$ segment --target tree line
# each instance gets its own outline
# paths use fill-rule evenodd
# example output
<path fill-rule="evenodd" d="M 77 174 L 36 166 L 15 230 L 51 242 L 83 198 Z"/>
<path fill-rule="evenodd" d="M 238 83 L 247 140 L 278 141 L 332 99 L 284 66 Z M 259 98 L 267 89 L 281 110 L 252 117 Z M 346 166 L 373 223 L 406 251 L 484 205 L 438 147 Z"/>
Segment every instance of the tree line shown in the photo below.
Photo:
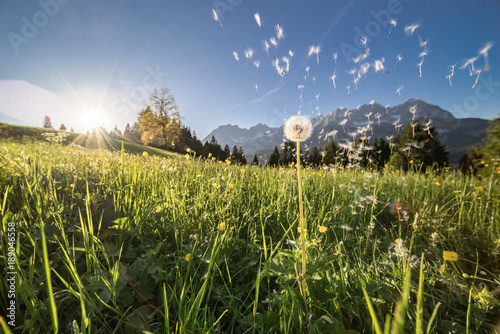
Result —
<path fill-rule="evenodd" d="M 370 142 L 370 137 L 360 136 L 356 139 L 336 144 L 333 140 L 324 147 L 320 148 L 315 147 L 306 150 L 301 159 L 302 164 L 311 166 L 334 165 L 345 167 L 370 167 L 378 169 L 390 166 L 395 169 L 409 169 L 411 165 L 418 166 L 424 170 L 429 167 L 442 168 L 448 164 L 448 153 L 443 144 L 439 141 L 437 133 L 434 127 L 425 128 L 415 122 L 407 124 L 403 131 L 392 137 L 385 139 L 381 137 L 375 140 L 372 146 Z M 281 145 L 281 151 L 276 145 L 267 163 L 268 166 L 285 166 L 295 161 L 296 145 L 292 142 L 286 142 Z"/>
<path fill-rule="evenodd" d="M 214 136 L 203 144 L 196 136 L 195 132 L 191 130 L 188 126 L 182 124 L 179 110 L 174 97 L 167 88 L 162 88 L 161 90 L 153 89 L 149 98 L 147 105 L 139 114 L 137 121 L 131 127 L 128 123 L 122 135 L 116 126 L 111 135 L 124 138 L 127 140 L 163 149 L 180 153 L 189 153 L 209 159 L 224 161 L 233 164 L 248 164 L 242 148 L 235 146 L 232 149 L 226 144 L 223 149 Z"/>
<path fill-rule="evenodd" d="M 307 149 L 300 158 L 302 164 L 310 166 L 333 165 L 348 167 L 371 167 L 379 169 L 388 166 L 393 168 L 406 170 L 412 166 L 419 166 L 424 170 L 429 167 L 443 168 L 448 165 L 448 153 L 445 147 L 439 140 L 435 127 L 424 126 L 415 121 L 407 123 L 403 130 L 393 137 L 377 138 L 371 146 L 368 137 L 359 136 L 351 141 L 336 143 L 332 141 L 322 148 Z M 127 124 L 123 133 L 116 127 L 108 134 L 113 137 L 181 153 L 187 152 L 205 158 L 243 165 L 248 163 L 242 148 L 234 146 L 231 150 L 227 143 L 223 149 L 214 136 L 203 144 L 196 136 L 195 132 L 181 122 L 180 112 L 174 97 L 167 87 L 159 90 L 153 89 L 145 107 L 139 114 L 137 121 L 131 126 Z M 500 116 L 490 122 L 484 145 L 469 149 L 460 159 L 459 168 L 465 173 L 487 175 L 489 165 L 500 165 Z M 296 144 L 292 142 L 284 142 L 279 149 L 276 145 L 269 159 L 264 161 L 264 165 L 271 167 L 287 166 L 296 160 Z M 47 115 L 43 123 L 44 128 L 53 128 L 50 119 Z M 255 154 L 251 164 L 256 165 L 262 164 Z M 500 175 L 500 169 L 489 169 Z M 62 124 L 60 129 L 65 131 L 66 127 Z"/>

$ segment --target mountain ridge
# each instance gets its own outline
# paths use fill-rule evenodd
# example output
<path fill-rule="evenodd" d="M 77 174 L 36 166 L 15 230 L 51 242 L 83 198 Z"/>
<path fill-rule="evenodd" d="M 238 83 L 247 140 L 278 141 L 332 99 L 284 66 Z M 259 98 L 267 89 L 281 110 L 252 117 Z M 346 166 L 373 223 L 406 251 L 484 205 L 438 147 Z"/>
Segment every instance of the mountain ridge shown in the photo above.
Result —
<path fill-rule="evenodd" d="M 415 120 L 422 124 L 429 120 L 436 130 L 440 141 L 445 145 L 450 154 L 450 164 L 457 164 L 461 156 L 468 148 L 480 144 L 486 135 L 488 120 L 477 118 L 455 118 L 452 113 L 437 106 L 418 99 L 409 99 L 401 104 L 392 107 L 380 105 L 374 101 L 368 104 L 359 105 L 355 110 L 341 107 L 326 114 L 322 114 L 310 119 L 313 125 L 313 135 L 303 143 L 306 150 L 314 146 L 323 147 L 330 141 L 341 142 L 348 139 L 352 139 L 355 133 L 365 133 L 371 142 L 380 137 L 394 136 L 409 122 Z M 226 144 L 231 148 L 235 146 L 241 147 L 247 156 L 269 156 L 275 146 L 280 146 L 284 141 L 283 126 L 277 127 L 271 127 L 263 123 L 259 123 L 247 129 L 233 124 L 221 125 L 212 131 L 204 138 L 203 142 L 210 141 L 213 135 L 223 148 Z"/>

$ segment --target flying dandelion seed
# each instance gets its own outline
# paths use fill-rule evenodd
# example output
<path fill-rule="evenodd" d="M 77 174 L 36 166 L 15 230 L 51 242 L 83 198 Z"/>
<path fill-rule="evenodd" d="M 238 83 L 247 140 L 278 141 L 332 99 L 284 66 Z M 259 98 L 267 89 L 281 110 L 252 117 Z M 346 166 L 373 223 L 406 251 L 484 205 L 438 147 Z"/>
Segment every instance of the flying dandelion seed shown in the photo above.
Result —
<path fill-rule="evenodd" d="M 372 106 L 372 110 L 373 109 L 375 102 L 376 104 L 375 100 L 372 100 L 370 103 L 370 105 Z M 371 111 L 370 113 L 367 115 L 371 115 Z M 368 118 L 370 117 L 368 116 L 367 116 Z"/>
<path fill-rule="evenodd" d="M 427 49 L 427 45 L 429 41 L 429 40 L 428 38 L 425 42 L 419 35 L 419 43 L 420 47 L 423 47 L 425 51 Z"/>
<path fill-rule="evenodd" d="M 348 117 L 349 119 L 350 120 L 351 120 L 350 113 L 351 115 L 351 111 L 350 110 L 346 108 L 345 112 L 344 113 L 344 117 Z"/>
<path fill-rule="evenodd" d="M 345 134 L 345 130 L 344 125 L 347 123 L 348 119 L 346 118 L 339 122 L 339 125 L 341 125 L 344 131 Z"/>
<path fill-rule="evenodd" d="M 360 72 L 358 72 L 356 77 L 354 78 L 353 82 L 355 85 L 356 90 L 358 89 L 359 85 L 359 81 L 361 77 L 361 76 Z"/>
<path fill-rule="evenodd" d="M 255 88 L 256 95 L 258 95 L 258 84 L 255 84 L 254 88 Z"/>
<path fill-rule="evenodd" d="M 412 121 L 416 120 L 415 119 L 416 114 L 417 110 L 417 105 L 413 105 L 415 106 L 411 106 L 409 109 L 409 111 L 412 115 Z"/>
<path fill-rule="evenodd" d="M 385 107 L 386 111 L 386 115 L 388 112 L 388 110 L 390 105 L 388 103 Z M 402 90 L 402 87 L 401 88 Z"/>
<path fill-rule="evenodd" d="M 403 57 L 401 54 L 398 54 L 396 57 L 396 63 L 394 64 L 394 68 L 396 67 L 397 63 L 402 61 Z"/>
<path fill-rule="evenodd" d="M 261 61 L 257 60 L 253 62 L 253 65 L 257 68 L 261 67 L 260 66 L 260 62 Z"/>
<path fill-rule="evenodd" d="M 385 59 L 382 57 L 381 59 L 375 60 L 373 66 L 375 70 L 375 72 L 382 71 L 386 74 L 388 73 L 388 72 L 384 66 Z"/>
<path fill-rule="evenodd" d="M 245 57 L 250 60 L 253 57 L 254 51 L 252 48 L 248 47 L 244 50 Z"/>
<path fill-rule="evenodd" d="M 256 12 L 254 15 L 255 20 L 258 26 L 261 27 L 261 21 L 259 13 Z"/>
<path fill-rule="evenodd" d="M 338 55 L 338 54 L 336 51 L 334 54 L 333 52 L 333 57 L 335 64 L 337 63 Z"/>
<path fill-rule="evenodd" d="M 290 67 L 289 65 L 290 61 L 288 57 L 284 56 L 283 55 L 282 60 L 286 65 L 285 70 L 285 72 L 290 73 Z"/>
<path fill-rule="evenodd" d="M 368 40 L 367 36 L 363 36 L 360 40 L 361 44 L 364 45 L 365 51 L 367 50 L 367 46 Z"/>
<path fill-rule="evenodd" d="M 273 62 L 273 66 L 274 66 L 279 75 L 283 77 L 285 75 L 284 68 L 280 66 L 279 65 L 279 59 L 275 59 Z"/>
<path fill-rule="evenodd" d="M 423 58 L 429 54 L 429 50 L 428 49 L 424 49 L 419 55 L 419 57 Z"/>
<path fill-rule="evenodd" d="M 356 79 L 356 75 L 357 71 L 356 69 L 352 69 L 348 72 L 346 72 L 353 75 L 353 79 Z"/>
<path fill-rule="evenodd" d="M 462 70 L 468 67 L 469 68 L 469 72 L 470 76 L 473 76 L 475 73 L 474 63 L 478 58 L 479 57 L 475 57 L 467 59 L 466 59 L 464 63 L 460 68 Z"/>
<path fill-rule="evenodd" d="M 264 49 L 266 52 L 268 56 L 268 60 L 269 58 L 269 52 L 270 44 L 266 41 L 268 40 L 264 40 L 262 41 Z"/>
<path fill-rule="evenodd" d="M 307 74 L 307 77 L 309 77 L 309 71 L 310 67 L 308 65 L 307 67 L 306 65 L 305 70 Z"/>
<path fill-rule="evenodd" d="M 403 85 L 401 85 L 396 91 L 397 95 L 398 93 L 400 98 L 401 96 L 401 92 L 403 89 Z"/>
<path fill-rule="evenodd" d="M 290 49 L 288 53 L 290 57 L 293 57 L 294 56 L 294 52 L 291 50 Z"/>
<path fill-rule="evenodd" d="M 315 97 L 317 101 L 318 104 L 319 102 L 320 93 L 319 92 L 316 96 L 315 94 Z"/>
<path fill-rule="evenodd" d="M 420 79 L 422 76 L 422 67 L 424 59 L 422 56 L 420 63 L 417 64 L 417 66 L 419 69 Z"/>
<path fill-rule="evenodd" d="M 393 124 L 395 127 L 396 130 L 398 128 L 396 127 L 400 124 L 401 118 L 398 118 L 397 120 L 393 122 Z"/>
<path fill-rule="evenodd" d="M 336 81 L 335 83 L 336 75 L 336 71 L 335 69 L 333 75 L 329 78 L 332 80 L 334 88 L 334 92 L 336 92 Z"/>
<path fill-rule="evenodd" d="M 325 140 L 328 140 L 328 138 L 336 139 L 335 138 L 338 132 L 338 130 L 334 130 L 329 132 L 325 135 Z"/>
<path fill-rule="evenodd" d="M 482 70 L 478 69 L 480 70 L 476 70 L 475 73 L 476 74 L 477 74 L 476 80 L 475 81 L 472 87 L 473 88 L 475 88 L 478 82 L 479 77 L 482 72 Z"/>
<path fill-rule="evenodd" d="M 414 24 L 408 25 L 410 26 L 405 26 L 404 31 L 405 33 L 404 38 L 405 40 L 408 35 L 413 35 L 417 28 L 418 29 L 420 26 L 420 24 L 412 23 Z"/>
<path fill-rule="evenodd" d="M 319 53 L 321 52 L 320 45 L 314 46 L 311 45 L 309 49 L 309 54 L 308 52 L 309 57 L 314 53 L 317 57 L 317 64 L 319 67 L 320 63 L 319 58 Z"/>
<path fill-rule="evenodd" d="M 216 9 L 212 9 L 212 15 L 214 20 L 220 23 L 221 27 L 223 27 L 223 26 L 220 20 L 216 11 L 214 10 Z"/>
<path fill-rule="evenodd" d="M 423 130 L 428 132 L 428 135 L 432 138 L 433 138 L 432 134 L 430 130 L 430 125 L 431 127 L 432 120 L 429 119 L 424 125 Z"/>
<path fill-rule="evenodd" d="M 391 18 L 390 21 L 390 25 L 391 25 L 387 36 L 389 39 L 393 26 L 394 28 L 397 24 L 397 19 L 395 19 Z"/>
<path fill-rule="evenodd" d="M 269 40 L 272 45 L 276 48 L 277 48 L 278 44 L 275 37 L 270 37 Z"/>
<path fill-rule="evenodd" d="M 236 62 L 240 60 L 239 59 L 238 55 L 236 51 L 233 51 L 233 55 L 235 59 Z"/>
<path fill-rule="evenodd" d="M 360 65 L 360 74 L 365 76 L 365 80 L 367 75 L 367 74 L 370 67 L 371 67 L 370 63 L 366 62 L 361 64 Z"/>
<path fill-rule="evenodd" d="M 449 66 L 449 68 L 451 72 L 448 76 L 445 77 L 449 80 L 450 86 L 452 86 L 452 81 L 454 74 L 454 69 L 456 65 L 456 64 Z"/>
<path fill-rule="evenodd" d="M 484 71 L 487 72 L 490 70 L 489 62 L 488 57 L 488 52 L 491 48 L 493 45 L 493 43 L 492 42 L 488 42 L 479 52 L 479 54 L 483 55 L 485 63 Z"/>
<path fill-rule="evenodd" d="M 350 95 L 350 87 L 352 87 L 348 85 L 347 87 L 348 95 L 349 97 Z"/>
<path fill-rule="evenodd" d="M 279 39 L 283 39 L 284 37 L 284 32 L 282 27 L 278 24 L 277 23 L 275 27 L 276 33 L 276 37 Z"/>
<path fill-rule="evenodd" d="M 369 47 L 368 49 L 365 49 L 365 53 L 364 54 L 360 54 L 358 57 L 354 58 L 352 58 L 353 62 L 356 63 L 357 63 L 364 60 L 368 57 L 369 57 L 370 51 Z"/>

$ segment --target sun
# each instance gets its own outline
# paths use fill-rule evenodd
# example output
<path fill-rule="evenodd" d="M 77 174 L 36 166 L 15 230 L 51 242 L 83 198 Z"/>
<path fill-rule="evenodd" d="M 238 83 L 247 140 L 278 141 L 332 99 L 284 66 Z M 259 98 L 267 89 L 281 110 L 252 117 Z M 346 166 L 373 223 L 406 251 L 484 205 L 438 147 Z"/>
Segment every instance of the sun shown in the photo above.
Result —
<path fill-rule="evenodd" d="M 102 112 L 94 111 L 90 111 L 81 116 L 81 123 L 85 131 L 90 131 L 98 128 L 105 125 L 106 121 L 106 119 L 103 113 Z"/>

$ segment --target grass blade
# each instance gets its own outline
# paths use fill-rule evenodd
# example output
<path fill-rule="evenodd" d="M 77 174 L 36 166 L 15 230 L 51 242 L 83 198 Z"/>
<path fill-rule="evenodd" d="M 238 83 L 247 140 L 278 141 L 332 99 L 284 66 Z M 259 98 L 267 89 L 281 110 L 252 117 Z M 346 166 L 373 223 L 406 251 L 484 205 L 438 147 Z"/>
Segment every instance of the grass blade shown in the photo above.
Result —
<path fill-rule="evenodd" d="M 432 326 L 433 320 L 434 322 L 435 317 L 437 314 L 438 309 L 441 304 L 441 302 L 438 302 L 433 312 L 429 321 L 429 323 L 427 327 L 426 334 L 432 333 L 431 332 Z"/>
<path fill-rule="evenodd" d="M 424 281 L 424 274 L 423 270 L 424 264 L 424 254 L 422 254 L 420 269 L 419 280 L 419 285 L 417 298 L 416 323 L 416 331 L 415 329 L 416 334 L 423 334 L 423 303 Z"/>
<path fill-rule="evenodd" d="M 374 331 L 375 329 L 376 334 L 382 334 L 382 331 L 377 318 L 375 311 L 368 295 L 364 286 L 362 285 L 363 294 L 364 294 L 369 312 L 372 319 L 372 324 Z"/>
<path fill-rule="evenodd" d="M 57 310 L 54 297 L 53 292 L 49 262 L 47 246 L 46 242 L 45 227 L 44 223 L 42 219 L 40 219 L 40 226 L 42 243 L 43 257 L 43 263 L 46 281 L 47 287 L 47 292 L 49 300 L 50 308 L 50 313 L 52 321 L 52 325 L 54 333 L 58 333 L 59 328 Z"/>

